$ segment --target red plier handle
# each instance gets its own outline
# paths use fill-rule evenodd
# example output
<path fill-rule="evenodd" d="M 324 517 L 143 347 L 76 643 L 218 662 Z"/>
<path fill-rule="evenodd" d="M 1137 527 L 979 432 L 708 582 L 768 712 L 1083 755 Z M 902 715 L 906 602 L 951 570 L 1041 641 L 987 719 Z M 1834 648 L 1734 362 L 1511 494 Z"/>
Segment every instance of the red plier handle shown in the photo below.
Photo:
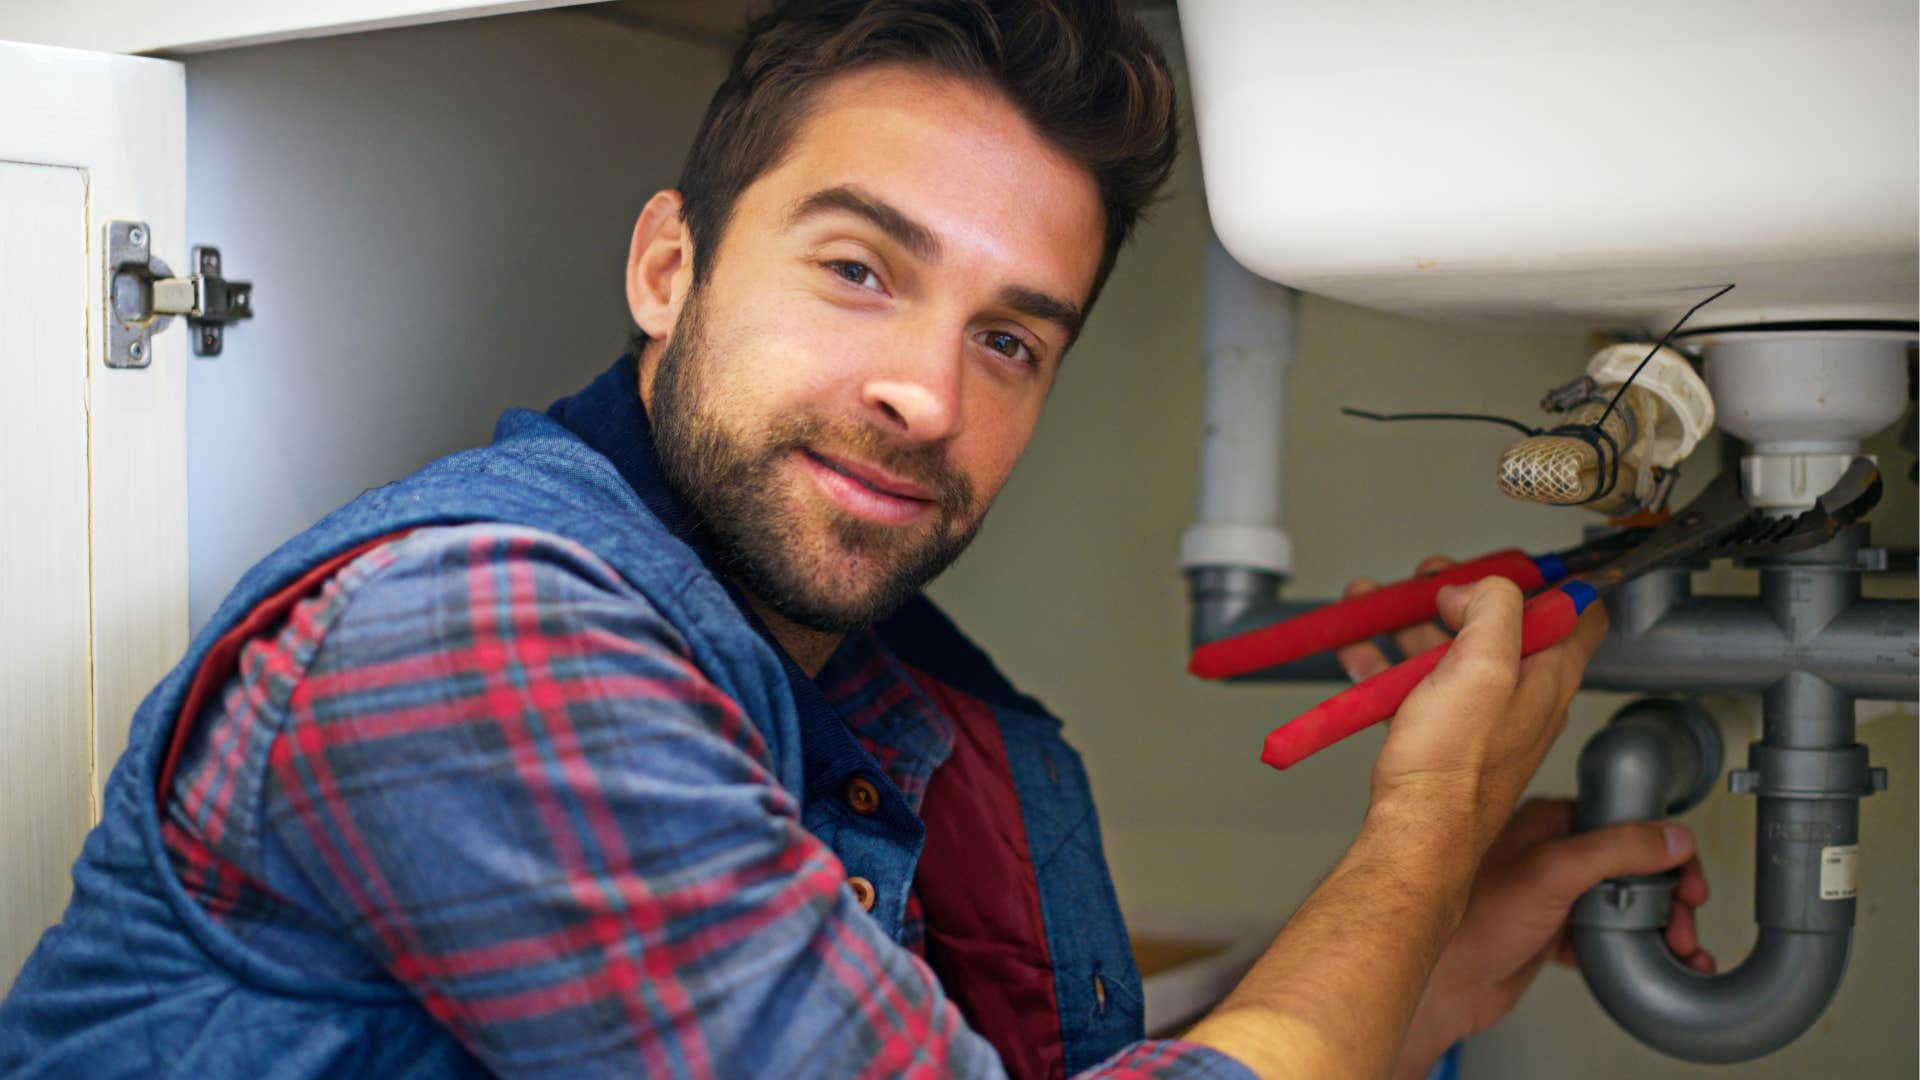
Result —
<path fill-rule="evenodd" d="M 1445 586 L 1472 582 L 1491 576 L 1507 577 L 1527 593 L 1559 580 L 1567 574 L 1564 561 L 1558 555 L 1531 556 L 1517 549 L 1507 549 L 1454 565 L 1433 574 L 1392 583 L 1257 630 L 1201 645 L 1192 653 L 1188 670 L 1198 677 L 1216 679 L 1248 674 L 1433 619 L 1437 613 L 1437 593 Z"/>
<path fill-rule="evenodd" d="M 1393 716 L 1413 689 L 1432 672 L 1453 643 L 1448 642 L 1408 659 L 1347 689 L 1273 731 L 1266 739 L 1261 760 L 1281 770 L 1368 726 Z M 1522 610 L 1521 651 L 1523 657 L 1553 646 L 1571 634 L 1581 612 L 1599 596 L 1595 588 L 1576 578 L 1531 598 Z"/>

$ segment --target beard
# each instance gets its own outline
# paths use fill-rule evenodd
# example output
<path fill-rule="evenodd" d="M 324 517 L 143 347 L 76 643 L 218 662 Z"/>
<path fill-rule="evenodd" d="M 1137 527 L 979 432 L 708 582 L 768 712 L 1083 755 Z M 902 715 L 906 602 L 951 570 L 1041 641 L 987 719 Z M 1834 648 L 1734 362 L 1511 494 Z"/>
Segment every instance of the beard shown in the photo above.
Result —
<path fill-rule="evenodd" d="M 715 384 L 715 358 L 701 324 L 698 287 L 688 298 L 654 375 L 650 416 L 657 455 L 667 483 L 691 511 L 697 527 L 725 573 L 784 618 L 815 631 L 845 633 L 875 624 L 895 611 L 957 558 L 977 533 L 984 516 L 967 478 L 948 462 L 944 445 L 904 442 L 871 425 L 833 420 L 814 413 L 785 413 L 758 424 L 734 427 L 725 389 Z M 823 501 L 808 506 L 788 493 L 787 466 L 802 450 L 866 462 L 913 481 L 932 494 L 932 521 L 893 527 L 854 517 Z"/>

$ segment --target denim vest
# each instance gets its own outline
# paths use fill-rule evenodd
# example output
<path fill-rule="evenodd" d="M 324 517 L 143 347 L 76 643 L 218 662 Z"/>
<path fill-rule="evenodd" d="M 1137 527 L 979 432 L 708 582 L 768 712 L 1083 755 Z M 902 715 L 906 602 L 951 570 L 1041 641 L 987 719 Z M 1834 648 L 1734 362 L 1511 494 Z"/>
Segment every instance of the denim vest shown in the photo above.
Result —
<path fill-rule="evenodd" d="M 477 1062 L 396 983 L 321 977 L 258 953 L 220 926 L 181 887 L 161 840 L 158 789 L 162 763 L 189 686 L 215 643 L 257 606 L 326 561 L 370 541 L 418 526 L 487 521 L 535 527 L 581 543 L 611 565 L 680 631 L 698 666 L 761 730 L 779 782 L 800 796 L 804 825 L 833 849 L 850 874 L 868 878 L 879 898 L 869 915 L 897 939 L 909 885 L 919 880 L 935 964 L 949 993 L 1019 1075 L 1073 1074 L 1142 1037 L 1141 986 L 1109 879 L 1083 767 L 1043 708 L 1015 691 L 924 597 L 878 628 L 882 641 L 929 679 L 968 737 L 929 789 L 924 821 L 885 783 L 878 813 L 855 814 L 841 796 L 853 775 L 883 775 L 815 685 L 775 646 L 706 559 L 685 510 L 658 475 L 632 358 L 624 358 L 587 388 L 541 414 L 516 409 L 501 417 L 492 446 L 453 455 L 339 508 L 251 569 L 192 642 L 184 659 L 143 701 L 73 874 L 75 891 L 61 921 L 44 935 L 0 1009 L 0 1075 L 194 1074 L 202 1080 L 231 1076 L 440 1075 L 478 1072 Z"/>

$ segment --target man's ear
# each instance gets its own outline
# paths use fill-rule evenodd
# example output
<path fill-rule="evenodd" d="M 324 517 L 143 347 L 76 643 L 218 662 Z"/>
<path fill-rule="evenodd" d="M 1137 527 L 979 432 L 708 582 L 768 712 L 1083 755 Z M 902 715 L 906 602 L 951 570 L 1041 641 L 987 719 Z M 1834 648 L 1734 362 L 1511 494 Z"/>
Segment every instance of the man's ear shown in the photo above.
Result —
<path fill-rule="evenodd" d="M 631 316 L 638 327 L 652 340 L 664 342 L 669 338 L 692 282 L 693 247 L 682 213 L 682 198 L 676 190 L 661 190 L 648 200 L 634 228 L 626 270 L 625 285 Z"/>

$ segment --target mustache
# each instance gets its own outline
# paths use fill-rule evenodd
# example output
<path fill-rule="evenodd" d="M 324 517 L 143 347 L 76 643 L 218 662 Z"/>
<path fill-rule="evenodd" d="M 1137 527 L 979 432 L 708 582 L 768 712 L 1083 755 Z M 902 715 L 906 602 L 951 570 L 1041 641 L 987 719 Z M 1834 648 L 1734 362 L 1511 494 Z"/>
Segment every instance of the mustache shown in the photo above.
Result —
<path fill-rule="evenodd" d="M 805 449 L 829 456 L 851 457 L 907 479 L 930 491 L 933 501 L 953 517 L 971 517 L 977 501 L 970 481 L 948 461 L 945 444 L 905 442 L 871 425 L 832 421 L 816 415 L 786 417 L 772 425 L 766 443 L 776 454 Z"/>

